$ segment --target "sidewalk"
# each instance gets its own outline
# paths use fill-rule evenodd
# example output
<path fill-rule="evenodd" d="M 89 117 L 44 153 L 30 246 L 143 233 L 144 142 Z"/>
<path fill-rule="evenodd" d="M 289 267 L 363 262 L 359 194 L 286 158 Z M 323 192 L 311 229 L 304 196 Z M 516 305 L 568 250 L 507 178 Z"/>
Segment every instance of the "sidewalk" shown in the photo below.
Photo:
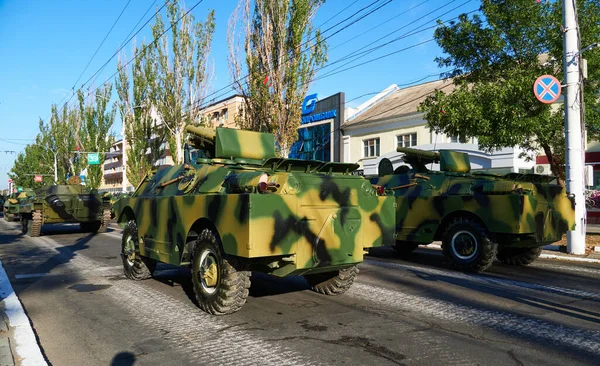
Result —
<path fill-rule="evenodd" d="M 45 359 L 39 346 L 35 335 L 31 326 L 30 321 L 10 283 L 7 275 L 0 260 L 0 366 L 47 366 Z"/>

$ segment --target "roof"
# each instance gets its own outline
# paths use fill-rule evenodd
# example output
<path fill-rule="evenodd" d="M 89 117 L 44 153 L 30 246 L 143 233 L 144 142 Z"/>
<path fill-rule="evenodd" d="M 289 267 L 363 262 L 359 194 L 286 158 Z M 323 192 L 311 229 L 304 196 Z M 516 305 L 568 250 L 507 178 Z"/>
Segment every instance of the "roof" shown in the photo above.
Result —
<path fill-rule="evenodd" d="M 347 121 L 342 125 L 345 127 L 382 120 L 414 114 L 418 112 L 417 108 L 426 98 L 436 90 L 442 90 L 447 93 L 454 91 L 455 87 L 451 79 L 444 79 L 435 81 L 397 90 L 381 100 L 355 118 Z"/>
<path fill-rule="evenodd" d="M 239 94 L 234 94 L 219 100 L 213 102 L 212 100 L 211 103 L 206 106 L 201 108 L 201 111 L 203 111 L 212 107 L 220 103 L 222 103 L 234 100 L 235 98 L 239 97 L 243 98 L 243 95 Z"/>

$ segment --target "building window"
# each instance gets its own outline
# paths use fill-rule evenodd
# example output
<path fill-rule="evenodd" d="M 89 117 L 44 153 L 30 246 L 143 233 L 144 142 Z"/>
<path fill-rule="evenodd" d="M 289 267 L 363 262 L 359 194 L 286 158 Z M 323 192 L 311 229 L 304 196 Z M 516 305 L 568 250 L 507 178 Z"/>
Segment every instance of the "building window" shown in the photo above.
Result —
<path fill-rule="evenodd" d="M 399 135 L 397 137 L 397 147 L 409 147 L 416 146 L 417 144 L 417 133 L 413 133 L 409 134 Z"/>
<path fill-rule="evenodd" d="M 450 138 L 450 142 L 453 143 L 467 143 L 467 139 L 459 136 L 451 136 Z"/>
<path fill-rule="evenodd" d="M 379 156 L 380 154 L 380 140 L 379 138 L 375 138 L 373 139 L 363 140 L 363 145 L 364 149 L 363 153 L 363 157 L 370 157 Z"/>

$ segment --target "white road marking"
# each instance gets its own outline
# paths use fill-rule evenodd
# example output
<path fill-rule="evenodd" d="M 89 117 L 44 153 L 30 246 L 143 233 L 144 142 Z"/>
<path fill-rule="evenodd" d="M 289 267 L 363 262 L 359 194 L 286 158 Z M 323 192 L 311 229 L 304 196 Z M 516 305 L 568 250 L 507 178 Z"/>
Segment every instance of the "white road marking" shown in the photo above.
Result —
<path fill-rule="evenodd" d="M 466 274 L 461 272 L 409 265 L 405 264 L 368 259 L 363 262 L 368 265 L 372 265 L 385 268 L 407 270 L 423 273 L 448 277 L 465 280 L 476 283 L 485 284 L 492 284 L 507 287 L 515 287 L 557 294 L 587 300 L 591 300 L 600 301 L 600 293 L 586 291 L 561 287 L 543 285 L 527 282 L 505 279 L 488 275 Z"/>
<path fill-rule="evenodd" d="M 31 327 L 29 319 L 25 313 L 20 301 L 17 296 L 12 287 L 0 260 L 0 296 L 4 305 L 4 311 L 8 319 L 10 328 L 13 330 L 13 336 L 16 346 L 16 355 L 20 360 L 19 364 L 22 366 L 36 366 L 47 365 L 45 360 L 37 343 L 35 335 Z"/>
<path fill-rule="evenodd" d="M 182 353 L 198 364 L 225 365 L 233 364 L 238 365 L 314 365 L 315 363 L 281 344 L 265 340 L 256 335 L 235 327 L 226 317 L 210 316 L 190 303 L 184 303 L 147 286 L 140 282 L 127 280 L 119 281 L 110 281 L 102 276 L 93 279 L 95 285 L 113 285 L 101 291 L 103 295 L 112 297 L 117 302 L 131 312 L 133 318 L 151 328 L 170 332 L 164 340 L 183 351 Z M 102 266 L 102 264 L 81 254 L 58 250 L 62 245 L 47 237 L 29 238 L 37 243 L 54 250 L 65 263 L 61 265 L 81 272 Z"/>
<path fill-rule="evenodd" d="M 594 274 L 600 276 L 600 269 L 586 267 L 570 266 L 562 265 L 548 264 L 539 262 L 535 262 L 528 266 L 531 266 L 529 267 L 554 269 L 562 271 L 573 272 L 587 273 Z"/>
<path fill-rule="evenodd" d="M 572 255 L 564 254 L 566 255 L 560 255 L 548 253 L 541 253 L 539 258 L 548 259 L 552 259 L 565 261 L 569 261 L 587 263 L 600 263 L 600 259 L 590 258 L 577 257 Z M 420 247 L 425 248 L 436 250 L 441 250 L 441 244 L 433 243 L 425 246 Z"/>
<path fill-rule="evenodd" d="M 464 323 L 487 327 L 508 334 L 520 336 L 556 346 L 566 347 L 591 354 L 598 354 L 600 350 L 600 332 L 569 327 L 523 316 L 497 311 L 479 309 L 471 306 L 461 305 L 441 300 L 433 299 L 421 296 L 406 294 L 370 284 L 355 283 L 347 293 L 351 296 L 391 308 L 411 311 L 427 315 L 433 318 L 459 323 Z"/>
<path fill-rule="evenodd" d="M 36 278 L 50 276 L 56 276 L 67 275 L 70 273 L 68 272 L 59 271 L 50 273 L 49 272 L 41 273 L 34 273 L 18 274 L 14 275 L 14 279 L 23 279 Z M 100 275 L 106 272 L 113 274 L 116 270 L 122 272 L 122 266 L 110 266 L 108 267 L 102 267 L 91 270 L 84 271 L 80 271 L 77 273 L 83 274 Z"/>

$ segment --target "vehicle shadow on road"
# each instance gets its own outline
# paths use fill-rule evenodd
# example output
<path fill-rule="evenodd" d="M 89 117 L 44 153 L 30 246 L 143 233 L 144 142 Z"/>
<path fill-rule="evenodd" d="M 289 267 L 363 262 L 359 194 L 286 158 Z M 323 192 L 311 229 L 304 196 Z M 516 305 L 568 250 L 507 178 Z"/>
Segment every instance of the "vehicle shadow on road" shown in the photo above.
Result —
<path fill-rule="evenodd" d="M 25 280 L 18 280 L 14 285 L 20 292 L 32 286 L 36 283 L 45 278 L 44 274 L 48 274 L 54 269 L 69 262 L 75 257 L 77 252 L 89 248 L 88 242 L 94 237 L 93 233 L 80 238 L 70 245 L 52 245 L 44 241 L 45 235 L 69 233 L 73 231 L 74 227 L 66 228 L 59 228 L 51 227 L 42 237 L 32 238 L 25 236 L 15 228 L 11 228 L 0 232 L 0 246 L 13 246 L 10 249 L 13 255 L 8 258 L 3 258 L 7 263 L 12 262 L 21 268 L 26 269 L 26 273 L 19 273 L 23 275 L 30 274 L 40 274 L 40 276 L 34 276 L 30 277 Z M 23 240 L 31 240 L 36 241 L 36 246 L 23 251 Z M 46 281 L 43 288 L 44 291 L 50 291 L 55 287 L 51 284 L 59 281 Z M 42 255 L 47 258 L 41 262 L 35 260 Z M 47 257 L 48 249 L 54 252 L 51 256 Z M 68 275 L 74 276 L 73 272 Z M 59 286 L 58 282 L 55 286 Z"/>
<path fill-rule="evenodd" d="M 302 276 L 292 276 L 284 278 L 280 278 L 261 273 L 253 272 L 251 276 L 251 286 L 249 292 L 249 296 L 255 298 L 280 295 L 287 293 L 303 291 L 309 289 L 308 285 Z M 162 263 L 159 263 L 153 275 L 153 279 L 171 287 L 180 286 L 186 295 L 194 304 L 198 305 L 195 296 L 191 276 L 191 270 L 187 268 L 182 268 Z"/>
<path fill-rule="evenodd" d="M 130 366 L 135 364 L 136 360 L 136 355 L 131 352 L 126 351 L 124 352 L 120 352 L 115 355 L 111 361 L 110 366 Z"/>

